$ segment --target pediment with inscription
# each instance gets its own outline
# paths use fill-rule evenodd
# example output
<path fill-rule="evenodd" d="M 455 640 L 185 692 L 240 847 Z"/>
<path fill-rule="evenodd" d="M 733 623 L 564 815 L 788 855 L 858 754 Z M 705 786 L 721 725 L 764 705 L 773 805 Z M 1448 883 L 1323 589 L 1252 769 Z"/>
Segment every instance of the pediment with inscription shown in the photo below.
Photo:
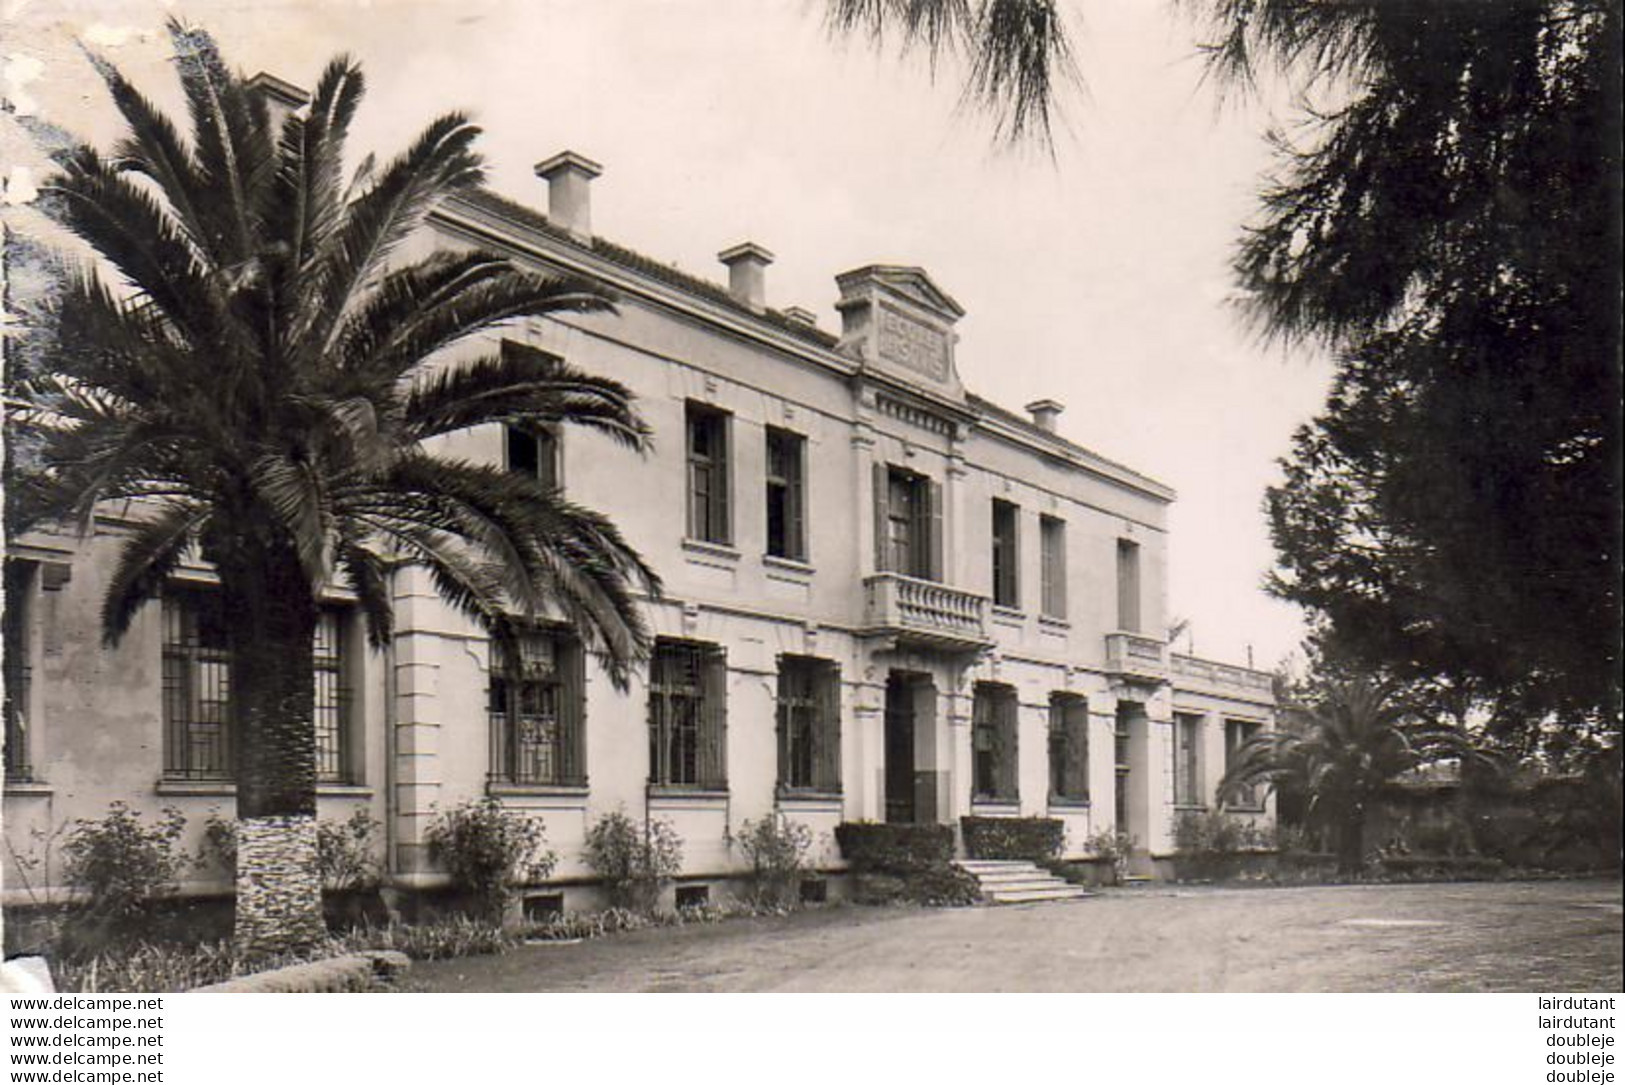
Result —
<path fill-rule="evenodd" d="M 953 358 L 957 336 L 952 327 L 965 311 L 920 268 L 873 264 L 836 277 L 842 296 L 836 305 L 842 316 L 843 328 L 840 349 L 861 359 L 866 365 L 932 393 L 963 401 L 964 393 Z"/>

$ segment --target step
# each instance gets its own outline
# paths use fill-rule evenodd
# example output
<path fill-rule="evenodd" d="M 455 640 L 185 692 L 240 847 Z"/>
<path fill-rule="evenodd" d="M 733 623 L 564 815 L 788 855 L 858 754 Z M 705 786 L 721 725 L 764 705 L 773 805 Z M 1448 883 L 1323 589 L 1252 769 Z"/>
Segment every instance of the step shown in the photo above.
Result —
<path fill-rule="evenodd" d="M 980 883 L 982 891 L 986 894 L 1032 891 L 1068 887 L 1070 884 L 1061 879 L 1038 877 L 995 882 L 984 880 Z"/>
<path fill-rule="evenodd" d="M 1010 871 L 1032 871 L 1041 869 L 1035 864 L 1027 861 L 1003 860 L 958 860 L 957 865 L 966 870 L 973 873 L 996 873 Z"/>
<path fill-rule="evenodd" d="M 1014 904 L 1083 899 L 1093 895 L 1082 887 L 1063 883 L 1060 887 L 1036 889 L 1008 893 L 1001 891 L 988 894 L 994 904 Z"/>

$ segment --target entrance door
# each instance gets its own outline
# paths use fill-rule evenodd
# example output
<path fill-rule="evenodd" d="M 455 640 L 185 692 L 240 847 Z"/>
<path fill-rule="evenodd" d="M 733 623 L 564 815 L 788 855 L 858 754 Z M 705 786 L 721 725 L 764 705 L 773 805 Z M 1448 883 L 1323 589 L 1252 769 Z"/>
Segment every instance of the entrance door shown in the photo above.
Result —
<path fill-rule="evenodd" d="M 894 673 L 888 677 L 885 706 L 885 820 L 889 823 L 911 823 L 917 820 L 915 765 L 915 731 L 914 690 L 907 677 Z"/>

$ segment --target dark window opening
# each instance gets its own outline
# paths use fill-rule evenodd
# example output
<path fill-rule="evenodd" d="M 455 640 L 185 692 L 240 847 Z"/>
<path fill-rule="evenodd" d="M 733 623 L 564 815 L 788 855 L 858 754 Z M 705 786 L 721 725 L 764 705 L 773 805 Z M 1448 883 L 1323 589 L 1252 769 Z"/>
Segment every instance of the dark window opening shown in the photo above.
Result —
<path fill-rule="evenodd" d="M 767 553 L 772 556 L 795 560 L 805 560 L 807 556 L 805 518 L 805 439 L 798 435 L 769 427 L 767 431 L 766 504 Z"/>

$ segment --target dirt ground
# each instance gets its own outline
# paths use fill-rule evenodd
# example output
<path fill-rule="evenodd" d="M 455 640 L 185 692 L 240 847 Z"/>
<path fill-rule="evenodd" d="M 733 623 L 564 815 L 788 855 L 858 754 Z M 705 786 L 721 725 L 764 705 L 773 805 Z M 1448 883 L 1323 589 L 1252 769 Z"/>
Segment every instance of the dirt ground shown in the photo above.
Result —
<path fill-rule="evenodd" d="M 1066 903 L 936 910 L 829 907 L 782 918 L 754 919 L 639 932 L 574 944 L 524 946 L 508 955 L 420 964 L 409 973 L 406 989 L 422 991 L 809 992 L 1302 992 L 1620 991 L 1622 987 L 1622 891 L 1618 880 L 1288 888 L 1146 888 L 1106 891 L 1090 899 Z"/>

